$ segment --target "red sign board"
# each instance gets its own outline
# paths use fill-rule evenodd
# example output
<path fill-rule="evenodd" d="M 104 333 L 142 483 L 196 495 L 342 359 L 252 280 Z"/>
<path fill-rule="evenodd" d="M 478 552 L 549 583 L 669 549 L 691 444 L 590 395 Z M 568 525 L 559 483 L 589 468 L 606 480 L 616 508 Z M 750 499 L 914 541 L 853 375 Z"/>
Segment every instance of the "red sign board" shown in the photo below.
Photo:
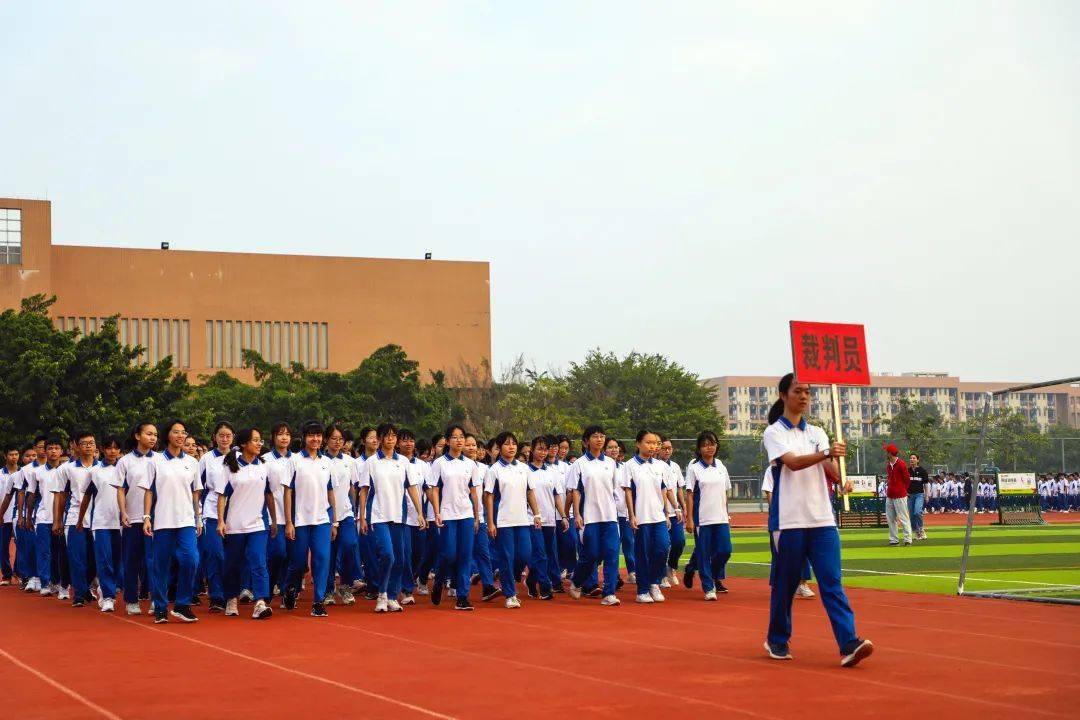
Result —
<path fill-rule="evenodd" d="M 870 385 L 870 379 L 864 329 L 864 325 L 790 321 L 794 372 L 799 381 L 813 384 Z"/>

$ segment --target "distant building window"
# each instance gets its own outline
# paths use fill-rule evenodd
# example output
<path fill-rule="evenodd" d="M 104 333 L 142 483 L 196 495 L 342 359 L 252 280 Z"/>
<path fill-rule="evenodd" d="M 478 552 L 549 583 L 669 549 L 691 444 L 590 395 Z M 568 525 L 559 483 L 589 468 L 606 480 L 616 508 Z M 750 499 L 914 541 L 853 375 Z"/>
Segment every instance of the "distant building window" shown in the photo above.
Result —
<path fill-rule="evenodd" d="M 259 353 L 266 361 L 287 366 L 297 362 L 310 369 L 329 369 L 327 323 L 303 322 L 207 320 L 205 334 L 206 366 L 212 368 L 241 368 L 243 364 L 242 352 L 249 349 Z"/>
<path fill-rule="evenodd" d="M 0 208 L 0 264 L 22 265 L 21 209 L 8 209 Z"/>
<path fill-rule="evenodd" d="M 188 319 L 159 319 L 119 318 L 117 322 L 118 339 L 121 344 L 130 347 L 140 346 L 141 352 L 134 362 L 138 364 L 155 364 L 168 357 L 172 357 L 172 363 L 175 368 L 190 368 L 190 325 Z M 98 332 L 104 325 L 106 318 L 102 317 L 60 316 L 54 319 L 55 326 L 62 331 L 76 330 L 81 334 Z"/>

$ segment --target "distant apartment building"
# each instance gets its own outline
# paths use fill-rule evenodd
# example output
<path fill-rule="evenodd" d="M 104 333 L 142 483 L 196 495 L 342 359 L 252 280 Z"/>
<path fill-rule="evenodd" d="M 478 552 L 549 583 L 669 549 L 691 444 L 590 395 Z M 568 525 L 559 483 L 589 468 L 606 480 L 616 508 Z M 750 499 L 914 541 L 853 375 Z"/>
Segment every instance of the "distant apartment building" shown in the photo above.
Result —
<path fill-rule="evenodd" d="M 900 410 L 900 399 L 907 398 L 913 402 L 935 405 L 947 422 L 965 421 L 981 412 L 985 393 L 1023 384 L 1000 382 L 967 382 L 946 373 L 914 372 L 896 375 L 886 374 L 872 376 L 870 387 L 843 387 L 839 389 L 844 436 L 855 438 L 876 435 L 875 421 L 887 420 Z M 704 382 L 718 388 L 717 407 L 727 418 L 729 432 L 733 434 L 750 434 L 765 424 L 769 408 L 777 398 L 778 376 L 720 376 Z M 1043 430 L 1058 424 L 1080 429 L 1080 387 L 1065 384 L 1010 394 L 996 400 L 996 407 L 1014 407 Z M 831 418 L 832 408 L 828 386 L 814 386 L 810 415 L 821 418 Z"/>

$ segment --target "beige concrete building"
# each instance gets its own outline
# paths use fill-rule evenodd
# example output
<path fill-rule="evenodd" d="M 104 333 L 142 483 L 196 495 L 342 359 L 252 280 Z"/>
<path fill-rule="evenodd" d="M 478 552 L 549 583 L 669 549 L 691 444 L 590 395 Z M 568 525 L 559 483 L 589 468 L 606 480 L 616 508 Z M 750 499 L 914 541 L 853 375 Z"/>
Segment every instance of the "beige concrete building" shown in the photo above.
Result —
<path fill-rule="evenodd" d="M 859 438 L 877 434 L 874 420 L 886 420 L 898 411 L 901 398 L 935 405 L 947 421 L 964 421 L 982 411 L 984 393 L 1024 384 L 1020 382 L 968 382 L 944 373 L 904 373 L 899 375 L 874 375 L 870 387 L 840 387 L 839 392 L 845 437 Z M 765 424 L 769 408 L 777 398 L 778 376 L 721 376 L 704 381 L 718 388 L 717 407 L 727 418 L 729 433 L 748 434 Z M 1031 391 L 1011 394 L 997 400 L 997 407 L 1010 407 L 1018 409 L 1043 430 L 1057 423 L 1080 429 L 1080 386 L 1058 385 Z M 811 415 L 821 418 L 831 418 L 832 406 L 828 387 L 814 386 Z"/>
<path fill-rule="evenodd" d="M 429 370 L 455 371 L 464 363 L 479 367 L 491 354 L 489 263 L 182 251 L 53 245 L 51 229 L 51 204 L 47 201 L 0 198 L 0 308 L 17 308 L 21 300 L 38 292 L 59 297 L 52 310 L 56 327 L 92 333 L 108 316 L 118 315 L 122 343 L 143 348 L 142 362 L 156 362 L 166 356 L 193 378 L 223 370 L 249 381 L 252 373 L 241 368 L 241 349 L 254 348 L 270 361 L 336 371 L 353 369 L 372 351 L 388 343 L 400 344 L 411 358 L 418 361 L 425 381 Z"/>

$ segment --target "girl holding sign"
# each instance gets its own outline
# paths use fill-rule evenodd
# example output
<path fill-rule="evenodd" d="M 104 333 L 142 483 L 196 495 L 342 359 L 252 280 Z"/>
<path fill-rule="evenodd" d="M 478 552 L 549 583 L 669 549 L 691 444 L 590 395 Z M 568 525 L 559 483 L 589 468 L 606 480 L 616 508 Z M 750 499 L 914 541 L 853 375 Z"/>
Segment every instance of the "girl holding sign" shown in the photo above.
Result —
<path fill-rule="evenodd" d="M 835 460 L 847 451 L 843 442 L 830 443 L 823 429 L 808 424 L 804 416 L 810 404 L 810 386 L 788 373 L 779 382 L 779 398 L 773 410 L 783 409 L 779 419 L 765 430 L 763 441 L 770 462 L 779 461 L 780 467 L 769 508 L 768 525 L 776 552 L 770 607 L 770 619 L 765 647 L 771 659 L 790 660 L 789 642 L 792 630 L 791 611 L 794 594 L 801 578 L 804 563 L 808 558 L 818 579 L 819 591 L 839 647 L 842 667 L 853 667 L 873 652 L 872 642 L 857 637 L 853 613 L 841 583 L 840 542 L 833 515 L 826 478 L 834 480 L 840 476 Z"/>

